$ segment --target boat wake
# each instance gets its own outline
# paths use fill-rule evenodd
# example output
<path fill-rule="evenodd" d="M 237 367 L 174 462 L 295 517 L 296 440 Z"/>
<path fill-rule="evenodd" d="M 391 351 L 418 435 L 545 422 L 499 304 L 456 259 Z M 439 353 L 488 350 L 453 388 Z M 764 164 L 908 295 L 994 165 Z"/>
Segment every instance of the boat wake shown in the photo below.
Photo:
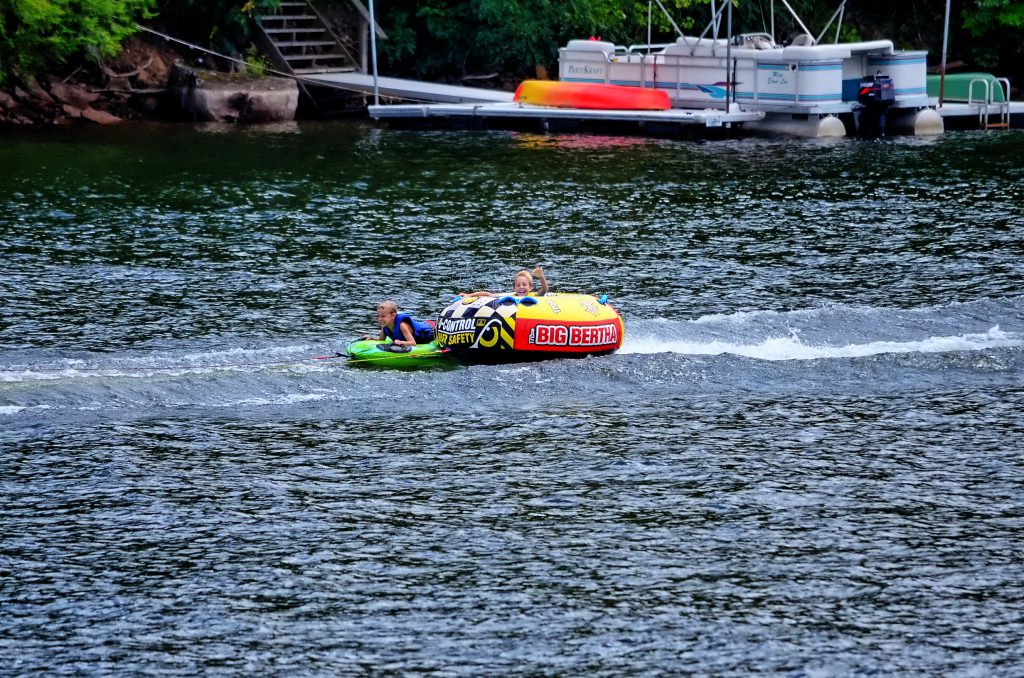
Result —
<path fill-rule="evenodd" d="M 936 353 L 958 351 L 976 351 L 995 348 L 1024 346 L 1024 334 L 1004 331 L 996 326 L 983 333 L 974 333 L 952 336 L 937 336 L 915 341 L 875 341 L 861 344 L 831 345 L 811 345 L 806 343 L 796 334 L 784 337 L 771 337 L 758 344 L 739 344 L 727 341 L 663 340 L 648 336 L 634 339 L 626 338 L 621 353 L 653 354 L 666 352 L 693 355 L 711 355 L 732 354 L 765 360 L 800 360 L 865 357 L 882 354 L 907 353 Z"/>
<path fill-rule="evenodd" d="M 304 372 L 328 370 L 343 358 L 332 355 L 316 355 L 330 349 L 303 344 L 252 349 L 239 347 L 206 351 L 185 350 L 133 355 L 122 355 L 95 357 L 74 357 L 44 358 L 25 361 L 12 361 L 0 365 L 0 383 L 9 382 L 76 380 L 103 378 L 133 378 L 150 380 L 159 377 L 172 377 L 188 375 L 209 375 L 224 372 L 250 373 L 268 370 L 283 370 Z"/>
<path fill-rule="evenodd" d="M 171 344 L 155 349 L 71 354 L 50 349 L 26 349 L 0 354 L 0 417 L 7 421 L 36 416 L 59 420 L 74 413 L 93 417 L 132 416 L 161 411 L 202 415 L 316 416 L 325 411 L 354 416 L 378 415 L 383 393 L 402 402 L 403 411 L 433 412 L 439 403 L 455 403 L 455 408 L 503 409 L 516 402 L 547 397 L 560 404 L 574 398 L 582 407 L 615 400 L 645 398 L 660 387 L 670 394 L 747 391 L 782 393 L 794 388 L 834 390 L 917 388 L 926 383 L 948 388 L 950 383 L 1014 383 L 1024 359 L 1024 297 L 907 310 L 832 306 L 788 312 L 762 311 L 702 316 L 692 320 L 630 319 L 627 312 L 625 343 L 617 355 L 581 361 L 559 360 L 521 365 L 408 372 L 363 368 L 335 356 L 340 346 L 286 339 L 273 346 L 236 345 Z"/>
<path fill-rule="evenodd" d="M 628 324 L 622 353 L 633 354 L 674 353 L 692 355 L 715 355 L 730 354 L 770 361 L 856 358 L 887 354 L 964 352 L 1024 346 L 1024 332 L 1004 327 L 1024 328 L 1024 310 L 1020 299 L 989 300 L 931 308 L 906 310 L 853 307 L 840 305 L 786 312 L 760 311 L 703 316 L 691 321 L 651 320 Z"/>

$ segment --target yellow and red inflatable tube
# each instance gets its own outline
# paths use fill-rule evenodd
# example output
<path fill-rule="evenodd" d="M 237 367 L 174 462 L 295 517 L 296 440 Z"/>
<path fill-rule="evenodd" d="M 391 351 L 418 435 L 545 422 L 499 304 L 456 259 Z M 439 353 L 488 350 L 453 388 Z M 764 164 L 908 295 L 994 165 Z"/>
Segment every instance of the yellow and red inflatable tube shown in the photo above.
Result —
<path fill-rule="evenodd" d="M 447 350 L 452 358 L 465 363 L 500 363 L 611 354 L 622 346 L 624 330 L 621 316 L 605 299 L 583 294 L 567 294 L 555 293 L 544 296 L 467 297 L 455 301 L 443 310 L 438 321 L 436 342 L 438 349 Z"/>

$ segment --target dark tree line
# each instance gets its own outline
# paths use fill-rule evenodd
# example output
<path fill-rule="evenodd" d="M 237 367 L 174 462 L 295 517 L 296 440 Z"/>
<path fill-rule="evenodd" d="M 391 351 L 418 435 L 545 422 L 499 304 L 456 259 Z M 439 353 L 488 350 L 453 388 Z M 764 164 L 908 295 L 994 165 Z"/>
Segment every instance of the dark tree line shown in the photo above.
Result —
<path fill-rule="evenodd" d="M 379 45 L 381 68 L 390 74 L 449 80 L 470 74 L 497 72 L 513 78 L 531 76 L 539 65 L 551 70 L 557 62 L 557 48 L 572 38 L 596 36 L 621 44 L 643 43 L 648 37 L 648 0 L 375 0 L 376 18 L 390 38 Z M 279 0 L 0 0 L 0 80 L 41 73 L 69 63 L 111 55 L 140 22 L 220 51 L 242 52 L 247 44 L 252 16 L 273 10 Z M 1013 78 L 1018 85 L 1024 73 L 1024 0 L 953 0 L 948 60 L 969 69 L 990 71 Z M 902 49 L 928 49 L 930 64 L 939 64 L 946 0 L 848 0 L 840 35 L 842 41 L 890 38 Z M 773 0 L 734 0 L 734 32 L 764 32 L 769 30 Z M 676 22 L 686 33 L 700 32 L 711 18 L 710 0 L 662 0 Z M 837 0 L 789 0 L 808 28 L 817 35 L 837 7 Z M 803 31 L 777 0 L 773 8 L 777 40 Z M 654 6 L 652 40 L 665 41 L 675 38 L 671 25 Z M 322 9 L 348 4 L 348 0 L 321 0 Z M 834 28 L 823 40 L 834 39 Z"/>
<path fill-rule="evenodd" d="M 426 78 L 496 71 L 523 76 L 532 74 L 537 63 L 550 69 L 557 61 L 557 48 L 573 38 L 599 36 L 622 45 L 647 42 L 648 0 L 593 0 L 557 2 L 553 0 L 394 0 L 378 4 L 378 15 L 391 40 L 380 45 L 387 65 L 397 71 Z M 952 0 L 948 60 L 965 68 L 994 71 L 1001 75 L 1024 77 L 1024 0 Z M 840 35 L 841 41 L 892 39 L 899 49 L 929 50 L 929 64 L 939 65 L 942 49 L 945 0 L 847 0 Z M 733 10 L 734 32 L 768 32 L 772 23 L 772 0 L 736 0 Z M 678 26 L 689 34 L 700 33 L 711 20 L 710 0 L 662 0 Z M 807 27 L 817 36 L 838 7 L 838 0 L 789 0 Z M 780 1 L 774 1 L 775 35 L 779 42 L 803 31 Z M 675 32 L 655 4 L 652 14 L 654 42 L 674 40 Z M 822 40 L 835 39 L 835 24 Z"/>

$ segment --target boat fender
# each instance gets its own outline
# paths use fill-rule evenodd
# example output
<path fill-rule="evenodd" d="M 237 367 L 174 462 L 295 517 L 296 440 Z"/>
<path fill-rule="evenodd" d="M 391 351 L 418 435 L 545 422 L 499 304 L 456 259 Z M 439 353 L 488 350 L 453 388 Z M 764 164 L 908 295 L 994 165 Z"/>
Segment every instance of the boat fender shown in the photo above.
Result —
<path fill-rule="evenodd" d="M 607 303 L 608 298 L 607 294 L 602 294 L 598 299 L 598 303 L 602 305 L 606 305 Z"/>

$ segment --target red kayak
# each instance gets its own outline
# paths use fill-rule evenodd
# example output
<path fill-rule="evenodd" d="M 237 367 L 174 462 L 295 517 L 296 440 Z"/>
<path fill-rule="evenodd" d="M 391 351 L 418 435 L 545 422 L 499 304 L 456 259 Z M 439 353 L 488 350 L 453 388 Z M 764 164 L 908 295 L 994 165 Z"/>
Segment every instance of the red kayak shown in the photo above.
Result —
<path fill-rule="evenodd" d="M 669 98 L 666 92 L 654 89 L 596 83 L 585 83 L 533 80 L 526 80 L 519 85 L 514 96 L 514 101 L 518 103 L 561 108 L 616 110 L 668 110 L 670 106 Z"/>

